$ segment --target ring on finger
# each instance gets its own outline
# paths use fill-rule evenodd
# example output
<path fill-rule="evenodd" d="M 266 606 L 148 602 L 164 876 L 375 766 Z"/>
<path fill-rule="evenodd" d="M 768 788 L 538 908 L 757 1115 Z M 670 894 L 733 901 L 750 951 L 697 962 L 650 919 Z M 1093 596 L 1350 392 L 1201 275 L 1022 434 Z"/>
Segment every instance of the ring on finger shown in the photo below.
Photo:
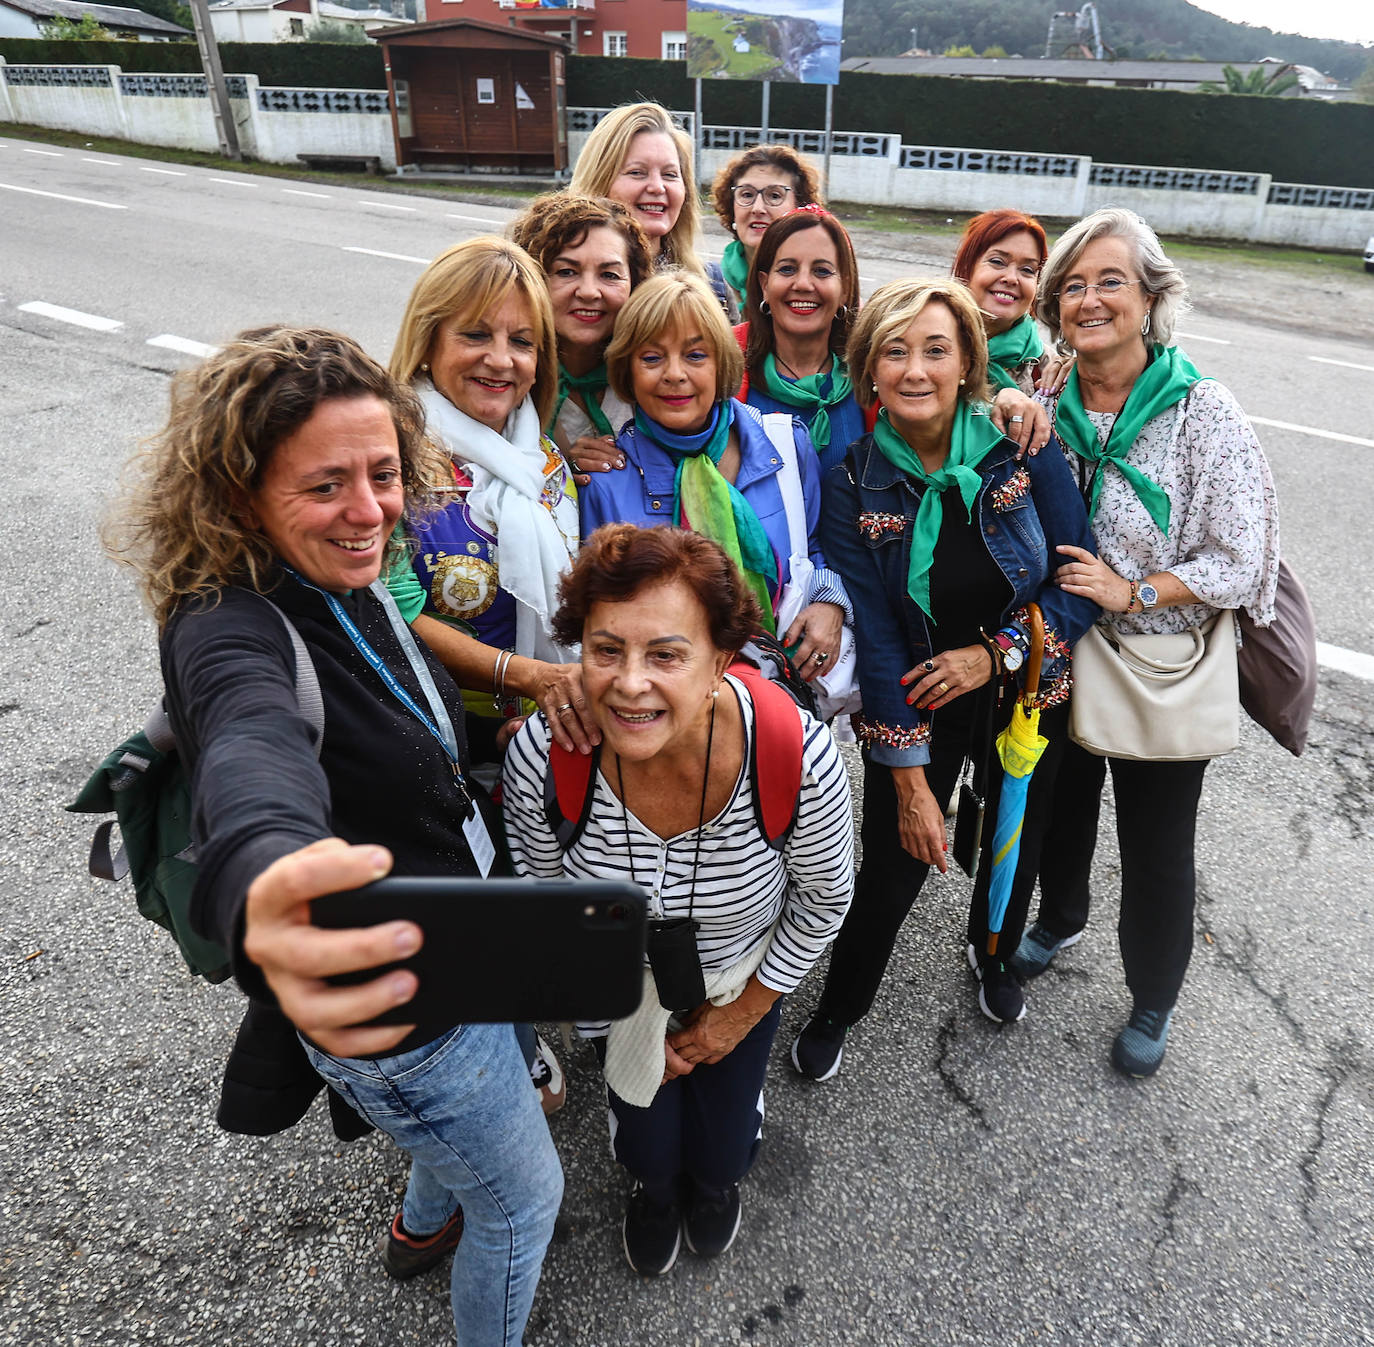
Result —
<path fill-rule="evenodd" d="M 823 652 L 817 652 L 814 656 L 814 662 L 819 665 L 825 663 L 829 657 L 827 653 Z"/>
<path fill-rule="evenodd" d="M 1009 418 L 1011 423 L 1016 424 L 1024 423 L 1024 417 L 1021 415 L 1014 415 Z"/>
<path fill-rule="evenodd" d="M 566 702 L 559 705 L 555 708 L 557 714 L 561 716 L 572 710 L 573 708 L 571 703 Z"/>
<path fill-rule="evenodd" d="M 937 685 L 939 691 L 943 694 L 947 694 L 949 690 L 948 684 L 942 680 Z"/>
<path fill-rule="evenodd" d="M 923 664 L 923 669 L 927 672 L 933 672 L 935 667 L 934 663 L 930 660 L 926 660 Z"/>

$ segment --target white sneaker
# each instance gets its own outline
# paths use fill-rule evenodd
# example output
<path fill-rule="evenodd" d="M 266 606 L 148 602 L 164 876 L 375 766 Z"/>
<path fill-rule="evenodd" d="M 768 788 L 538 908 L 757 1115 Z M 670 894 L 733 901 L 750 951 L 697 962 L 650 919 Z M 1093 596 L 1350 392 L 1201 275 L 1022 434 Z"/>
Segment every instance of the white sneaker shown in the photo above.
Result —
<path fill-rule="evenodd" d="M 540 1097 L 541 1106 L 545 1115 L 550 1115 L 562 1107 L 566 1098 L 566 1080 L 557 1059 L 548 1043 L 540 1035 L 536 1035 L 535 1055 L 529 1069 L 532 1082 Z"/>

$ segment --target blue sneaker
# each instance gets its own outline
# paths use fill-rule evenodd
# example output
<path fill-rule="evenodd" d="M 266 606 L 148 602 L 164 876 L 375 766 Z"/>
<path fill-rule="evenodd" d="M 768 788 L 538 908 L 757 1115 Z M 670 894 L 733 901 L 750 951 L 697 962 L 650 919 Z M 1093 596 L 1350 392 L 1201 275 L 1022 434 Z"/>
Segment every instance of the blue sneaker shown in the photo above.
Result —
<path fill-rule="evenodd" d="M 1137 1078 L 1145 1078 L 1153 1075 L 1158 1069 L 1165 1054 L 1172 1010 L 1164 1011 L 1145 1009 L 1135 1006 L 1127 1026 L 1116 1036 L 1111 1056 L 1113 1066 L 1122 1073 Z"/>
<path fill-rule="evenodd" d="M 1017 949 L 1009 962 L 1010 969 L 1024 981 L 1042 974 L 1058 952 L 1077 943 L 1082 938 L 1082 931 L 1063 937 L 1055 936 L 1037 921 L 1025 932 Z"/>

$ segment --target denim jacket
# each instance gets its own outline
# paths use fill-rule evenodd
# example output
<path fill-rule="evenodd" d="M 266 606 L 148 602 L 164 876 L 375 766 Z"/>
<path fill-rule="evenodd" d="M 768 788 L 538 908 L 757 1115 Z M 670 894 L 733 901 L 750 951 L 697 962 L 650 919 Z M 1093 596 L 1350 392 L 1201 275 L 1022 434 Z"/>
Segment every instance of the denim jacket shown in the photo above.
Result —
<path fill-rule="evenodd" d="M 929 763 L 932 712 L 908 705 L 900 677 L 933 654 L 927 618 L 906 593 L 912 525 L 925 489 L 883 456 L 869 434 L 854 443 L 824 480 L 821 537 L 827 558 L 843 578 L 855 610 L 859 678 L 864 715 L 855 727 L 873 760 L 889 766 L 915 766 Z M 1070 690 L 1069 650 L 1096 618 L 1099 608 L 1088 599 L 1063 593 L 1052 580 L 1053 571 L 1066 560 L 1053 551 L 1058 544 L 1073 544 L 1097 554 L 1081 497 L 1055 440 L 1037 455 L 1018 460 L 1015 443 L 1004 439 L 977 466 L 982 482 L 972 508 L 986 547 L 1012 588 L 1013 597 L 995 625 L 1020 627 L 1027 636 L 1025 605 L 1034 600 L 1042 609 L 1046 631 L 1045 654 L 1037 703 L 1043 707 L 1066 701 Z"/>

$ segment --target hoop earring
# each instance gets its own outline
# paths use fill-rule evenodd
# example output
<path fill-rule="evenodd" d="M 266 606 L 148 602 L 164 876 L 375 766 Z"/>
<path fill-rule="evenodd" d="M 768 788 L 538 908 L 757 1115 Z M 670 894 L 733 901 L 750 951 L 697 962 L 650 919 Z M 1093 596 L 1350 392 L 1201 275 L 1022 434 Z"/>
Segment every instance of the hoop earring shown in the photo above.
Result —
<path fill-rule="evenodd" d="M 1151 331 L 1152 322 L 1151 321 L 1151 311 L 1147 310 L 1142 323 L 1140 330 L 1142 337 L 1148 337 Z"/>
<path fill-rule="evenodd" d="M 771 316 L 771 308 L 766 300 L 760 300 L 759 310 L 762 316 Z"/>
<path fill-rule="evenodd" d="M 836 321 L 842 321 L 848 316 L 849 310 L 848 305 L 841 305 L 836 312 Z"/>

